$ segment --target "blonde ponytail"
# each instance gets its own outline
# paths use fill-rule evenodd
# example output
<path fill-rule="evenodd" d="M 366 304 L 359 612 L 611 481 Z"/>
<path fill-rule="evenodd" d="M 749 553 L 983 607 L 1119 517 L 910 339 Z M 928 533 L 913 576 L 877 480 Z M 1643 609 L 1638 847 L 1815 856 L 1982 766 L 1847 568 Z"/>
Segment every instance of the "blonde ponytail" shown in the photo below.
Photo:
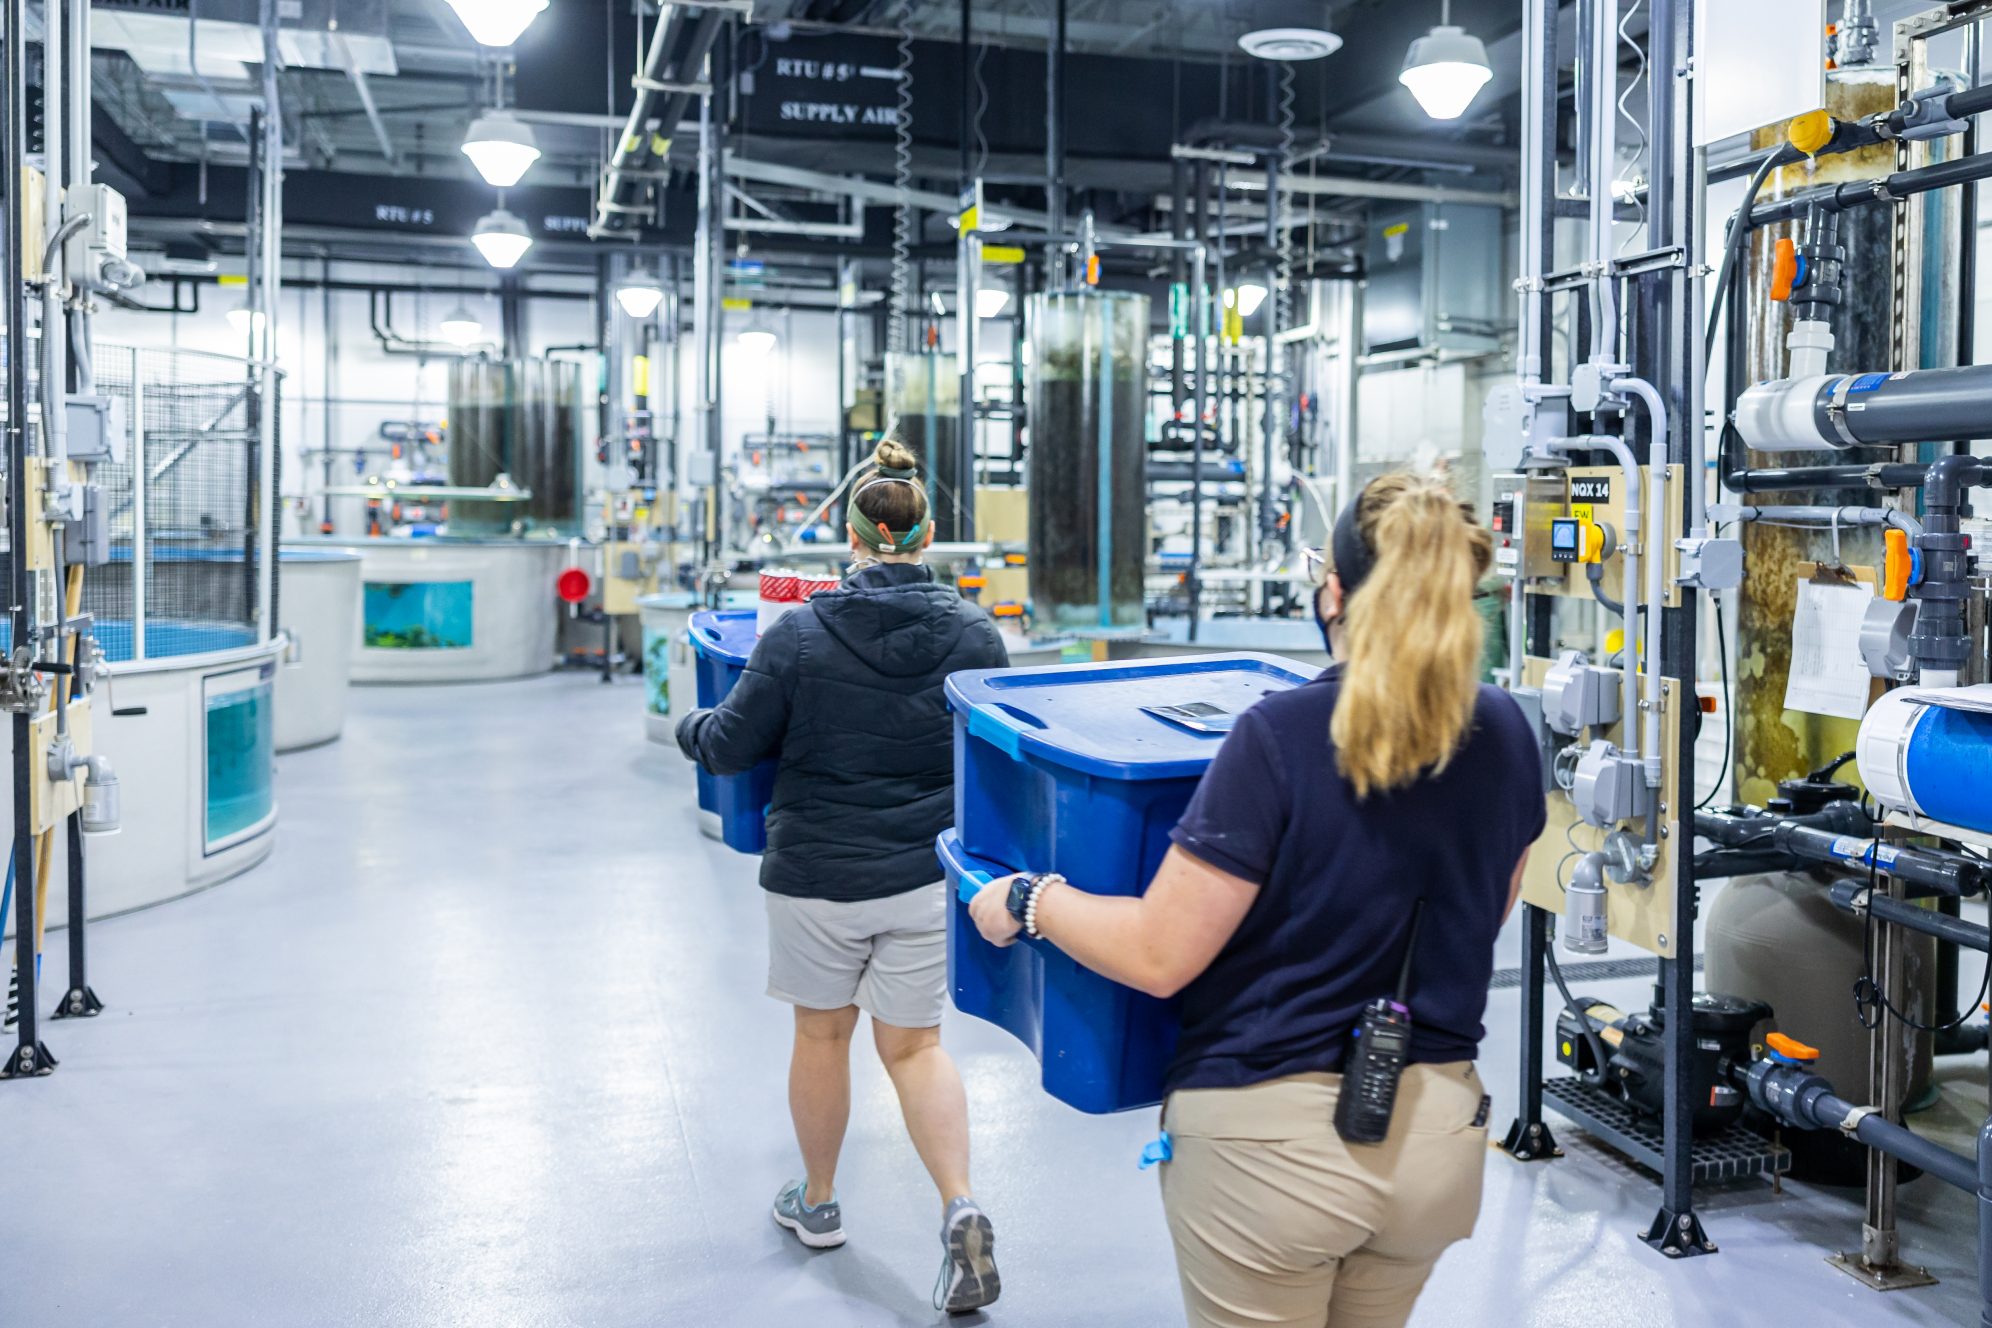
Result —
<path fill-rule="evenodd" d="M 1473 603 L 1476 587 L 1492 565 L 1492 538 L 1439 480 L 1395 473 L 1371 482 L 1358 505 L 1357 522 L 1376 562 L 1345 606 L 1346 658 L 1331 728 L 1340 769 L 1360 798 L 1405 787 L 1424 775 L 1444 768 L 1464 740 L 1476 705 L 1484 627 Z"/>

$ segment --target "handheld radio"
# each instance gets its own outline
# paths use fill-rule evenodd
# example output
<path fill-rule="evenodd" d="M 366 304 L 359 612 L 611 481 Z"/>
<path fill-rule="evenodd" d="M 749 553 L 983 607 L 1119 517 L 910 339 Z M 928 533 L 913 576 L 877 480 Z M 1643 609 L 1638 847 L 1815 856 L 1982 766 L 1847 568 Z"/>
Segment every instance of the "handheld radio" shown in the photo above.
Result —
<path fill-rule="evenodd" d="M 1379 1144 L 1387 1138 L 1401 1075 L 1411 1046 L 1412 1024 L 1408 1003 L 1412 964 L 1425 902 L 1422 898 L 1414 905 L 1406 948 L 1395 998 L 1374 999 L 1366 1008 L 1353 1031 L 1333 1120 L 1336 1133 L 1348 1144 Z"/>

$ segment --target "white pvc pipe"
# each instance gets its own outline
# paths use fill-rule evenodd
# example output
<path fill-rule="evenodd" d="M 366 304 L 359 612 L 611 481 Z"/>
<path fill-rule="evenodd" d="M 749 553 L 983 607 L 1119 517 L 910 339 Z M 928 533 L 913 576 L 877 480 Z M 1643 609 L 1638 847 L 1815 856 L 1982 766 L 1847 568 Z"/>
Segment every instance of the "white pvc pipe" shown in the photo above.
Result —
<path fill-rule="evenodd" d="M 1616 174 L 1618 0 L 1593 0 L 1593 44 L 1589 55 L 1591 76 L 1586 80 L 1591 94 L 1590 257 L 1593 265 L 1592 284 L 1595 314 L 1592 361 L 1599 364 L 1615 363 L 1617 311 L 1610 271 L 1613 254 L 1614 201 L 1611 186 Z"/>
<path fill-rule="evenodd" d="M 1554 166 L 1545 160 L 1539 127 L 1544 75 L 1541 56 L 1546 24 L 1545 0 L 1524 0 L 1522 30 L 1521 163 L 1520 188 L 1521 210 L 1521 339 L 1517 361 L 1518 375 L 1525 386 L 1540 383 L 1544 370 L 1544 355 L 1540 337 L 1541 281 L 1545 264 L 1541 240 L 1541 218 L 1535 215 L 1540 205 L 1542 172 Z"/>
<path fill-rule="evenodd" d="M 66 490 L 68 449 L 64 400 L 67 374 L 66 331 L 63 309 L 64 245 L 55 245 L 37 258 L 45 259 L 40 340 L 44 452 L 55 464 L 55 486 Z M 87 123 L 80 128 L 66 123 L 68 106 L 62 87 L 66 57 L 62 29 L 65 5 L 51 2 L 44 5 L 44 85 L 43 89 L 44 155 L 43 244 L 56 236 L 63 225 L 65 157 L 61 148 L 64 133 L 89 132 Z"/>
<path fill-rule="evenodd" d="M 1648 788 L 1657 789 L 1663 784 L 1661 643 L 1663 602 L 1665 593 L 1665 551 L 1667 546 L 1668 420 L 1664 403 L 1653 385 L 1640 378 L 1620 378 L 1615 385 L 1619 391 L 1639 398 L 1648 410 L 1650 425 L 1650 481 L 1647 494 L 1650 510 L 1647 526 L 1646 606 L 1644 713 L 1643 751 Z"/>

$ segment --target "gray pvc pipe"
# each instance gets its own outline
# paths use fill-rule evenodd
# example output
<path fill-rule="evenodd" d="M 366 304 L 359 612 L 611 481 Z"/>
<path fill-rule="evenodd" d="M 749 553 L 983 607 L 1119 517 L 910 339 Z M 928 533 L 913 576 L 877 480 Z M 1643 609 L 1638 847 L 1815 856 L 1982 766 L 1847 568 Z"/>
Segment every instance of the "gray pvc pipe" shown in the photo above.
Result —
<path fill-rule="evenodd" d="M 1867 507 L 1837 507 L 1818 505 L 1773 505 L 1743 508 L 1739 517 L 1740 521 L 1827 528 L 1835 524 L 1849 528 L 1870 528 L 1891 527 L 1902 530 L 1913 538 L 1923 533 L 1923 524 L 1907 513 L 1891 509 Z"/>

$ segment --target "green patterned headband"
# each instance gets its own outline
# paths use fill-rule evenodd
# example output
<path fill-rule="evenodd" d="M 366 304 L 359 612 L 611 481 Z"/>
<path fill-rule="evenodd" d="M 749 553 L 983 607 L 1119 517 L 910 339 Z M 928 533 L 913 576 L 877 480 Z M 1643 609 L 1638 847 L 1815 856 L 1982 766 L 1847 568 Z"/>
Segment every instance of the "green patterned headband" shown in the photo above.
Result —
<path fill-rule="evenodd" d="M 917 547 L 924 536 L 931 521 L 931 511 L 902 536 L 894 538 L 884 524 L 864 515 L 859 506 L 859 500 L 863 493 L 881 484 L 903 483 L 923 493 L 916 479 L 916 471 L 909 468 L 890 468 L 880 466 L 868 480 L 854 489 L 847 505 L 847 521 L 859 540 L 877 553 L 901 553 Z"/>

